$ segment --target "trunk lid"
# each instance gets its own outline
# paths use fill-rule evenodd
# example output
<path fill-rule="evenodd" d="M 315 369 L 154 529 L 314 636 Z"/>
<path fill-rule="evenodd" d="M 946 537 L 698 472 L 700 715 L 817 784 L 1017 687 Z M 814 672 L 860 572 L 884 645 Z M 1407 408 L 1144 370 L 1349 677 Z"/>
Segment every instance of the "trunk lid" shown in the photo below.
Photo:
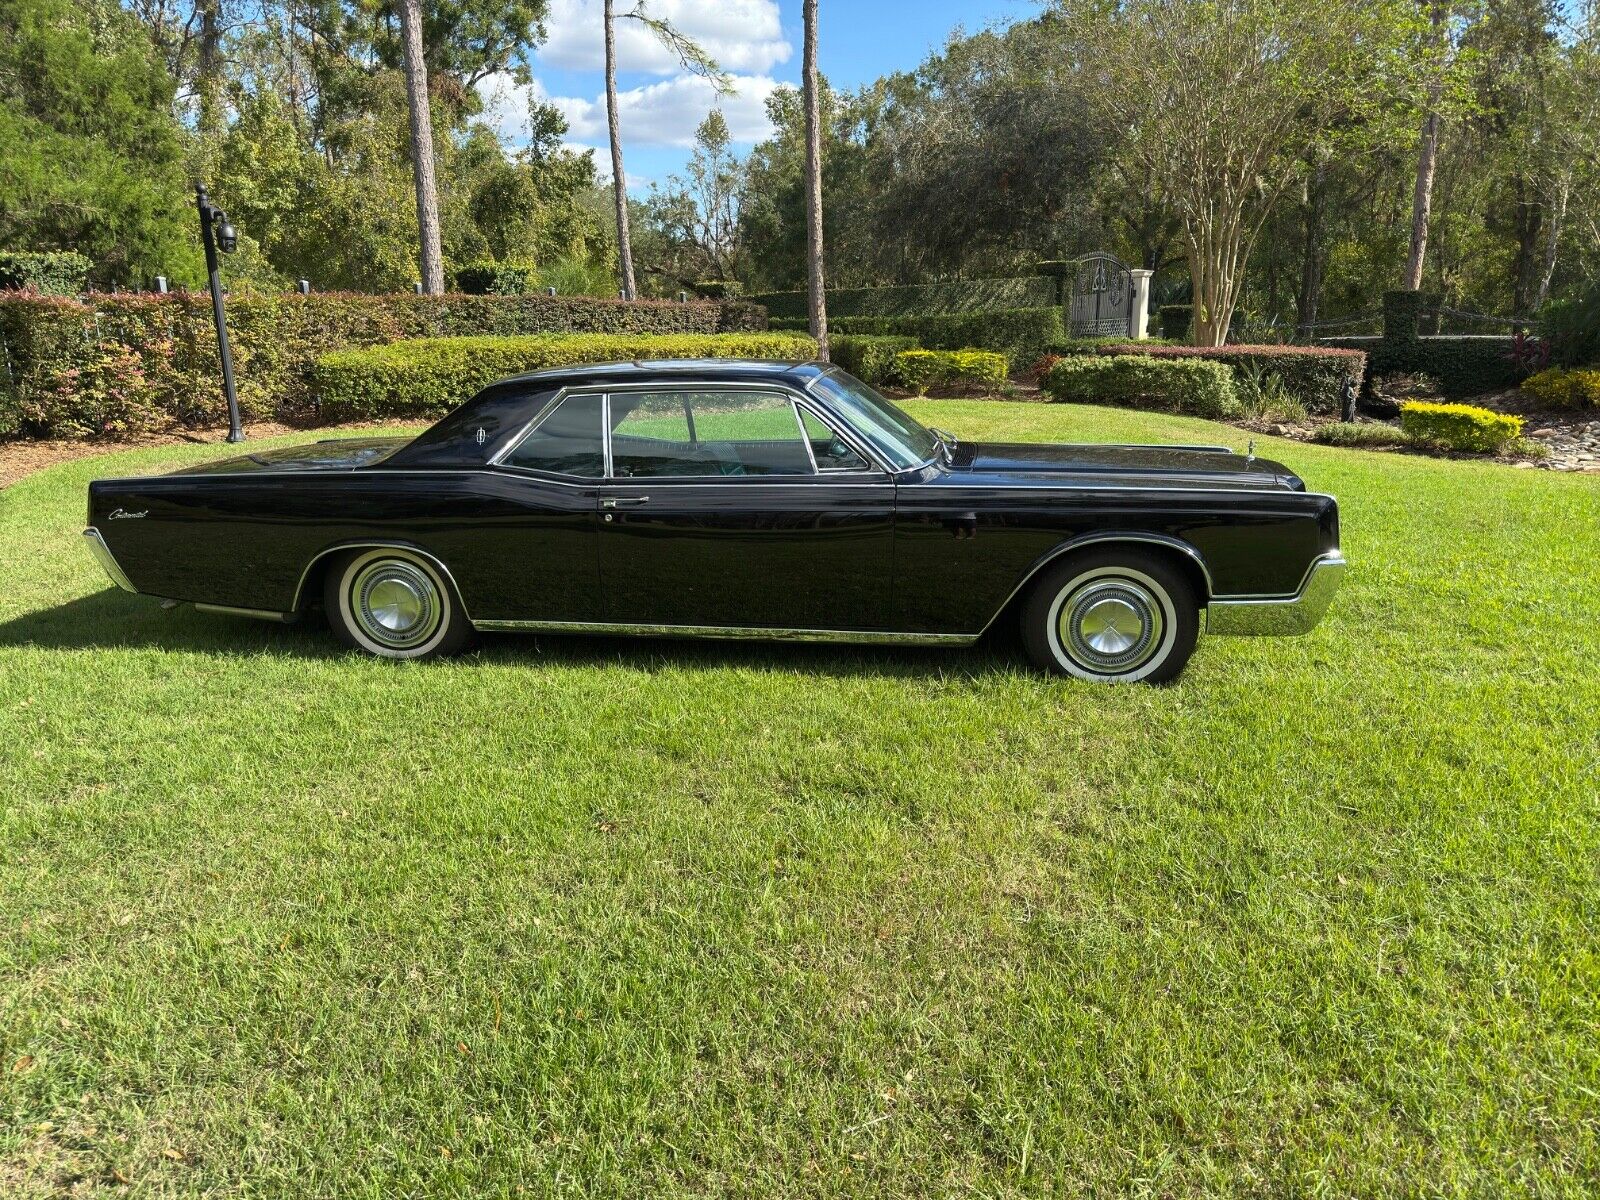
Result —
<path fill-rule="evenodd" d="M 1231 487 L 1284 488 L 1304 491 L 1302 482 L 1283 464 L 1236 453 L 1224 447 L 1169 445 L 1144 445 L 981 443 L 957 442 L 951 470 L 979 474 L 1021 474 L 1034 477 L 1093 476 L 1136 476 L 1151 486 L 1188 486 L 1197 481 Z"/>
<path fill-rule="evenodd" d="M 304 445 L 251 452 L 236 457 L 182 469 L 172 473 L 180 475 L 353 470 L 380 462 L 413 439 L 407 437 L 329 439 Z"/>

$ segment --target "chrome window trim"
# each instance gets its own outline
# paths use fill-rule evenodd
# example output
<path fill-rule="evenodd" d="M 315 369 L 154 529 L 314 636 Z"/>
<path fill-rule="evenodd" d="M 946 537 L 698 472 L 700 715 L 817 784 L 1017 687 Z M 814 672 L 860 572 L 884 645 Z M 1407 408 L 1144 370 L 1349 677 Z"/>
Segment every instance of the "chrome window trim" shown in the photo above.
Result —
<path fill-rule="evenodd" d="M 796 399 L 791 394 L 790 399 L 790 407 L 799 427 L 801 440 L 805 448 L 807 457 L 811 464 L 813 476 L 822 474 L 817 461 L 813 446 L 805 428 L 801 409 Z"/>
<path fill-rule="evenodd" d="M 91 554 L 113 584 L 125 591 L 137 594 L 136 589 L 118 563 L 97 527 L 91 525 L 82 531 Z"/>
<path fill-rule="evenodd" d="M 923 461 L 904 467 L 892 466 L 877 450 L 874 445 L 871 461 L 878 462 L 892 474 L 900 474 L 922 470 L 941 461 L 937 453 Z M 827 397 L 813 391 L 821 381 L 838 370 L 830 365 L 823 371 L 809 379 L 803 387 L 808 398 L 826 407 L 828 403 Z M 843 418 L 834 413 L 835 420 L 847 425 Z"/>
<path fill-rule="evenodd" d="M 753 627 L 527 620 L 486 620 L 472 622 L 475 629 L 486 632 L 540 632 L 606 635 L 611 634 L 744 640 L 798 641 L 849 644 L 934 645 L 969 646 L 981 635 L 858 630 L 837 630 L 796 627 Z"/>
<path fill-rule="evenodd" d="M 296 586 L 292 612 L 299 612 L 303 606 L 305 583 L 316 564 L 329 555 L 356 549 L 378 548 L 401 549 L 417 555 L 435 566 L 455 593 L 455 598 L 460 604 L 463 617 L 471 624 L 471 619 L 466 606 L 463 593 L 449 569 L 437 556 L 412 543 L 397 539 L 360 539 L 339 543 L 321 550 L 311 558 L 303 569 Z"/>
<path fill-rule="evenodd" d="M 602 399 L 602 434 L 604 439 L 604 423 L 607 416 L 606 393 L 584 388 L 563 388 L 554 393 L 551 399 L 524 425 L 522 429 L 483 464 L 484 468 L 501 468 L 542 477 L 552 477 L 561 481 L 567 480 L 582 481 L 592 485 L 605 477 L 580 476 L 559 472 L 545 471 L 504 463 L 506 459 L 551 416 L 556 412 L 566 399 L 594 395 Z M 609 474 L 609 459 L 603 463 L 603 469 Z M 476 468 L 457 468 L 471 471 Z"/>
<path fill-rule="evenodd" d="M 1208 566 L 1197 548 L 1175 537 L 1132 531 L 1103 531 L 1072 538 L 1049 551 L 1034 563 L 1019 582 L 1008 594 L 985 623 L 982 632 L 986 632 L 1010 603 L 1040 572 L 1064 555 L 1091 545 L 1111 543 L 1134 543 L 1158 545 L 1185 554 L 1199 569 L 1205 582 L 1207 596 L 1198 598 L 1203 606 L 1207 603 L 1213 588 L 1212 576 Z"/>

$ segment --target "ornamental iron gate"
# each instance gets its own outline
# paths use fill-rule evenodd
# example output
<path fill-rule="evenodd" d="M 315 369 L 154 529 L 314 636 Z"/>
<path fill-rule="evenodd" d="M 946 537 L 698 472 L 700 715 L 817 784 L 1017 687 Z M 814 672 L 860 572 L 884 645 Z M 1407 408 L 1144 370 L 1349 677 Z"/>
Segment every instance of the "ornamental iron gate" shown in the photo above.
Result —
<path fill-rule="evenodd" d="M 1131 270 L 1113 255 L 1103 252 L 1086 255 L 1076 260 L 1077 268 L 1070 304 L 1070 330 L 1073 336 L 1134 336 L 1134 289 Z"/>

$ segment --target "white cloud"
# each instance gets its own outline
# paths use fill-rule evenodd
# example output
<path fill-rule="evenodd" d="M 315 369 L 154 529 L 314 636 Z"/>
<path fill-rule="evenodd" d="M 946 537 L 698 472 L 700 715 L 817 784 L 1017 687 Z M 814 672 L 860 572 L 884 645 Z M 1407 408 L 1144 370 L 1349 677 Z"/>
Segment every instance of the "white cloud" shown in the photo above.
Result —
<path fill-rule="evenodd" d="M 761 74 L 788 60 L 793 50 L 783 34 L 777 0 L 647 0 L 649 15 L 666 20 L 712 55 L 725 71 Z M 537 52 L 539 62 L 568 70 L 603 70 L 603 10 L 601 0 L 552 0 L 546 20 L 547 40 Z M 621 0 L 616 9 L 615 31 L 619 69 L 671 76 L 682 69 L 677 59 L 638 21 L 621 16 L 633 7 L 629 0 Z"/>
<path fill-rule="evenodd" d="M 765 110 L 765 99 L 780 85 L 766 76 L 734 77 L 735 94 L 718 98 L 710 83 L 695 76 L 681 76 L 618 93 L 619 121 L 625 150 L 628 145 L 692 147 L 696 128 L 713 107 L 720 107 L 734 143 L 753 143 L 771 136 L 772 129 Z M 579 97 L 550 97 L 548 102 L 562 112 L 569 124 L 569 134 L 575 141 L 605 143 L 608 135 L 604 94 L 592 100 Z"/>

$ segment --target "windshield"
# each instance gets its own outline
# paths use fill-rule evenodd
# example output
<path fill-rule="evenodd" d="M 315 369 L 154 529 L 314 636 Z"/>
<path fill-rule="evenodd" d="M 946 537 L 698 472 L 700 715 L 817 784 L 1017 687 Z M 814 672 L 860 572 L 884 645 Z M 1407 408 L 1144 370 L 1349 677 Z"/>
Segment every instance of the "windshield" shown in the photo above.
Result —
<path fill-rule="evenodd" d="M 864 383 L 841 371 L 831 370 L 815 379 L 812 386 L 824 395 L 859 434 L 865 438 L 897 469 L 905 469 L 925 464 L 940 453 L 940 441 L 936 435 Z"/>

